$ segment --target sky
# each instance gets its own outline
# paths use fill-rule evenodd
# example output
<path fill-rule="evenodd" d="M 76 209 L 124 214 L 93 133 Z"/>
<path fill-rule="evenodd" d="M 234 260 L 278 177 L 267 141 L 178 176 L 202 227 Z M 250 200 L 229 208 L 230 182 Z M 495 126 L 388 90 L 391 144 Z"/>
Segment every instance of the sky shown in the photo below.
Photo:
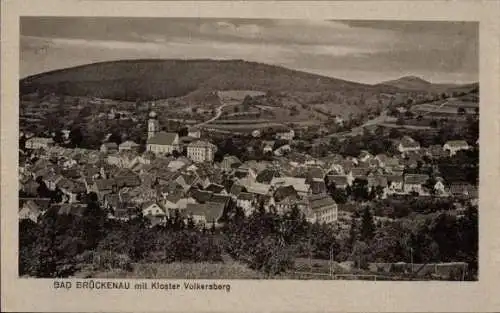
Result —
<path fill-rule="evenodd" d="M 345 21 L 266 19 L 129 18 L 91 17 L 22 17 L 20 31 L 20 73 L 22 77 L 57 69 L 98 62 L 124 59 L 169 58 L 194 59 L 240 59 L 282 66 L 293 69 L 359 82 L 372 84 L 409 75 L 418 76 L 434 83 L 466 83 L 479 81 L 478 24 L 473 22 L 389 21 Z"/>

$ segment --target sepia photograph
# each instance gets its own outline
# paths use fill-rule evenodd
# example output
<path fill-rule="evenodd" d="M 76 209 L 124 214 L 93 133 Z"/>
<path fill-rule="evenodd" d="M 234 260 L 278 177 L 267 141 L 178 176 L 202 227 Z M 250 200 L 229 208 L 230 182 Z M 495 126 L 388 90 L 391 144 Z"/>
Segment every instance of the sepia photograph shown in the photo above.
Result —
<path fill-rule="evenodd" d="M 20 278 L 73 278 L 307 280 L 417 281 L 478 281 L 478 259 L 479 121 L 479 22 L 443 21 L 343 20 L 214 18 L 65 17 L 23 16 L 20 20 L 19 64 L 18 243 L 18 274 Z M 230 288 L 214 283 L 203 288 Z"/>

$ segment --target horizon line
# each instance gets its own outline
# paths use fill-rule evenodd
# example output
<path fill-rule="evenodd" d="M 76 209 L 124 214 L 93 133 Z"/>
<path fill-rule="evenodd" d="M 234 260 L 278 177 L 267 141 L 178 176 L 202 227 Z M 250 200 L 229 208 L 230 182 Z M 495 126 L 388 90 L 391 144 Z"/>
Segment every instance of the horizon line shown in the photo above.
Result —
<path fill-rule="evenodd" d="M 314 72 L 304 69 L 296 69 L 281 65 L 247 60 L 234 58 L 235 59 L 195 58 L 188 58 L 184 59 L 178 58 L 132 58 L 128 59 L 121 59 L 92 62 L 68 67 L 64 67 L 37 73 L 24 76 L 19 78 L 20 81 L 25 79 L 32 78 L 46 74 L 56 73 L 68 70 L 80 68 L 92 65 L 111 63 L 141 61 L 147 62 L 148 61 L 180 61 L 187 62 L 192 61 L 194 62 L 199 61 L 232 62 L 238 61 L 241 62 L 259 64 L 287 69 L 293 71 L 300 72 L 327 78 L 340 80 L 353 83 L 374 86 L 384 84 L 384 83 L 409 77 L 416 78 L 434 85 L 466 85 L 479 84 L 480 80 L 479 79 L 471 81 L 458 83 L 446 81 L 438 82 L 426 79 L 418 75 L 410 74 L 402 74 L 399 76 L 374 83 L 369 83 L 351 80 Z"/>

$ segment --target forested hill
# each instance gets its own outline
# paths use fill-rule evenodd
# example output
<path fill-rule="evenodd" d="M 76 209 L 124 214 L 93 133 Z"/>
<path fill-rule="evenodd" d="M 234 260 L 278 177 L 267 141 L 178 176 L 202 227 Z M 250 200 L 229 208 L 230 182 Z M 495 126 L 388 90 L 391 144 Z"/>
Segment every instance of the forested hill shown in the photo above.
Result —
<path fill-rule="evenodd" d="M 199 89 L 218 90 L 239 89 L 278 92 L 330 92 L 335 91 L 390 92 L 395 90 L 393 86 L 374 86 L 347 81 L 289 69 L 282 67 L 238 60 L 124 60 L 108 62 L 97 63 L 44 73 L 25 78 L 20 81 L 20 88 L 21 94 L 27 94 L 35 91 L 52 92 L 59 94 L 129 100 L 134 100 L 138 98 L 146 100 L 181 96 Z"/>

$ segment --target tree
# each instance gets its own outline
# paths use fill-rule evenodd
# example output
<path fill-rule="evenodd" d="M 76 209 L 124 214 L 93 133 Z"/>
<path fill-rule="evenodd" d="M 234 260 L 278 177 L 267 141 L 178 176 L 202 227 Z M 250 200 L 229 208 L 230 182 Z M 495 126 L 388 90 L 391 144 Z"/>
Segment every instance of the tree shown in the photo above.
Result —
<path fill-rule="evenodd" d="M 372 239 L 375 233 L 375 227 L 372 214 L 369 207 L 365 207 L 364 211 L 363 212 L 361 226 L 361 240 L 368 242 L 368 241 Z"/>
<path fill-rule="evenodd" d="M 369 193 L 368 188 L 368 181 L 365 179 L 356 178 L 353 182 L 352 187 L 352 194 L 355 200 L 368 200 Z"/>
<path fill-rule="evenodd" d="M 61 130 L 56 130 L 53 138 L 55 143 L 59 144 L 63 143 L 64 139 L 63 140 L 63 135 Z"/>
<path fill-rule="evenodd" d="M 80 147 L 83 141 L 83 136 L 82 132 L 80 128 L 76 127 L 71 130 L 69 136 L 70 142 L 72 147 Z"/>
<path fill-rule="evenodd" d="M 121 135 L 116 132 L 113 132 L 109 138 L 109 142 L 112 142 L 118 144 L 116 145 L 120 145 L 122 143 L 122 139 Z"/>
<path fill-rule="evenodd" d="M 87 198 L 87 206 L 82 215 L 82 227 L 83 239 L 85 243 L 87 249 L 95 249 L 100 241 L 104 236 L 105 232 L 104 228 L 106 219 L 106 215 L 103 209 L 99 205 L 96 193 L 90 193 Z"/>
<path fill-rule="evenodd" d="M 432 176 L 430 176 L 427 180 L 424 186 L 428 191 L 429 189 L 430 194 L 433 195 L 436 193 L 435 186 L 437 182 L 437 180 Z"/>
<path fill-rule="evenodd" d="M 179 137 L 183 137 L 188 136 L 188 129 L 187 127 L 183 127 L 179 129 L 178 133 Z"/>

